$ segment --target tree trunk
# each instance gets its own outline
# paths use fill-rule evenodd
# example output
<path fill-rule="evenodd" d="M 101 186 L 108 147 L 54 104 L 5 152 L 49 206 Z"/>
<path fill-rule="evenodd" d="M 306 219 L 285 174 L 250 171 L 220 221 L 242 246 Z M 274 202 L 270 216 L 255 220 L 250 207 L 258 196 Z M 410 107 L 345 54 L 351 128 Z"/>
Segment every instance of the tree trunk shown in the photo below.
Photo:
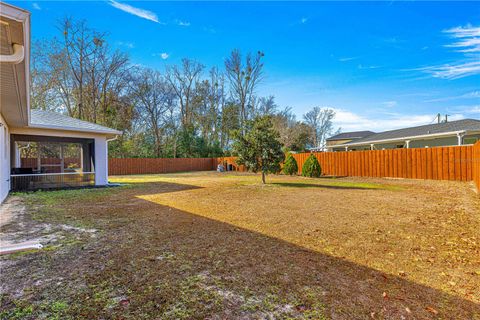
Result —
<path fill-rule="evenodd" d="M 265 173 L 266 172 L 262 171 L 262 183 L 265 184 L 266 183 L 265 178 Z"/>

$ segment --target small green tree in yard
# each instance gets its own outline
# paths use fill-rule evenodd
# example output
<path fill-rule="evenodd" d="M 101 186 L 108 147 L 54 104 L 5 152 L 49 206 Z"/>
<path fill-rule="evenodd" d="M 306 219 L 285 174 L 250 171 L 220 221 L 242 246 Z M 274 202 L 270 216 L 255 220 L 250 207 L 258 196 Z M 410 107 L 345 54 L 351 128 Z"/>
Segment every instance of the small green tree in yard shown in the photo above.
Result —
<path fill-rule="evenodd" d="M 302 168 L 302 176 L 309 177 L 315 177 L 317 178 L 321 176 L 321 167 L 316 157 L 312 154 L 307 158 Z"/>
<path fill-rule="evenodd" d="M 270 116 L 262 116 L 246 122 L 245 135 L 241 130 L 237 130 L 234 134 L 235 141 L 233 145 L 234 153 L 238 155 L 236 162 L 240 165 L 244 165 L 249 171 L 262 173 L 262 183 L 265 183 L 265 175 L 269 173 L 278 173 L 280 170 L 280 164 L 286 158 L 282 150 L 282 145 L 279 141 L 279 133 L 274 128 Z"/>
<path fill-rule="evenodd" d="M 298 171 L 298 165 L 296 160 L 291 153 L 289 155 L 286 160 L 283 167 L 283 173 L 289 175 L 293 175 L 297 173 Z"/>

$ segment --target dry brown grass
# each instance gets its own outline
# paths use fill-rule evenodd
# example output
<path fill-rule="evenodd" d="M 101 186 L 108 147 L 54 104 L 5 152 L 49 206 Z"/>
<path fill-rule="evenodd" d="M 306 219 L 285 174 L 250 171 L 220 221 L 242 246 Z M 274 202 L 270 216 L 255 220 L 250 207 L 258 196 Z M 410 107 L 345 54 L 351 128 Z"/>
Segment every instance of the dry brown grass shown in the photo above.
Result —
<path fill-rule="evenodd" d="M 104 190 L 39 193 L 25 197 L 36 218 L 49 223 L 68 223 L 102 230 L 94 238 L 84 237 L 74 244 L 65 244 L 62 249 L 4 258 L 11 260 L 1 275 L 1 281 L 17 282 L 23 291 L 18 298 L 7 292 L 1 300 L 4 310 L 20 312 L 33 305 L 31 314 L 52 313 L 52 303 L 68 302 L 68 307 L 58 313 L 65 317 L 106 318 L 197 318 L 201 319 L 270 318 L 350 319 L 354 318 L 397 319 L 402 318 L 480 319 L 480 200 L 469 184 L 452 182 L 344 178 L 340 179 L 310 179 L 297 177 L 269 176 L 267 185 L 261 185 L 259 176 L 244 174 L 191 173 L 183 174 L 113 177 L 114 181 L 131 183 L 128 187 Z M 37 286 L 27 276 L 46 280 Z"/>

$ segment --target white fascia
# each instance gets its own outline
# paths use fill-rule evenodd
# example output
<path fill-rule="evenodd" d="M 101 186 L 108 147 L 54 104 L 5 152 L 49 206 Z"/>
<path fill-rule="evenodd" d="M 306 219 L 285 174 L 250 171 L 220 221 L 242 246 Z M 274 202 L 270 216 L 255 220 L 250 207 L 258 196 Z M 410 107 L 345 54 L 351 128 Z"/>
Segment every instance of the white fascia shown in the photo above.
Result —
<path fill-rule="evenodd" d="M 122 132 L 117 130 L 112 129 L 110 130 L 99 130 L 83 128 L 65 127 L 61 126 L 45 125 L 33 124 L 28 126 L 30 127 L 28 128 L 41 129 L 53 130 L 62 131 L 83 132 L 88 133 L 99 134 L 115 136 L 122 135 Z"/>

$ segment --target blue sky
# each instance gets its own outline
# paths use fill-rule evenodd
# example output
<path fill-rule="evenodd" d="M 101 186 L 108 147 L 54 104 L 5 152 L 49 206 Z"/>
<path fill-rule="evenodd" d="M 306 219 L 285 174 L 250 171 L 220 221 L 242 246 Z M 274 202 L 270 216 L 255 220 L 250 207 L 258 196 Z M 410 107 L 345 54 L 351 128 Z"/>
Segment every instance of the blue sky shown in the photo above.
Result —
<path fill-rule="evenodd" d="M 274 95 L 279 106 L 290 106 L 299 117 L 314 106 L 331 107 L 337 111 L 335 124 L 344 130 L 383 130 L 430 123 L 438 112 L 450 115 L 450 119 L 480 118 L 480 4 L 473 2 L 199 2 L 118 2 L 114 1 L 92 2 L 32 2 L 11 2 L 32 12 L 32 40 L 48 38 L 58 34 L 55 23 L 64 16 L 86 19 L 91 27 L 109 33 L 109 40 L 112 45 L 128 52 L 133 63 L 163 70 L 165 65 L 177 63 L 184 57 L 195 59 L 208 66 L 222 66 L 225 58 L 233 48 L 239 48 L 242 52 L 262 50 L 265 54 L 265 78 L 258 91 L 259 95 Z"/>

